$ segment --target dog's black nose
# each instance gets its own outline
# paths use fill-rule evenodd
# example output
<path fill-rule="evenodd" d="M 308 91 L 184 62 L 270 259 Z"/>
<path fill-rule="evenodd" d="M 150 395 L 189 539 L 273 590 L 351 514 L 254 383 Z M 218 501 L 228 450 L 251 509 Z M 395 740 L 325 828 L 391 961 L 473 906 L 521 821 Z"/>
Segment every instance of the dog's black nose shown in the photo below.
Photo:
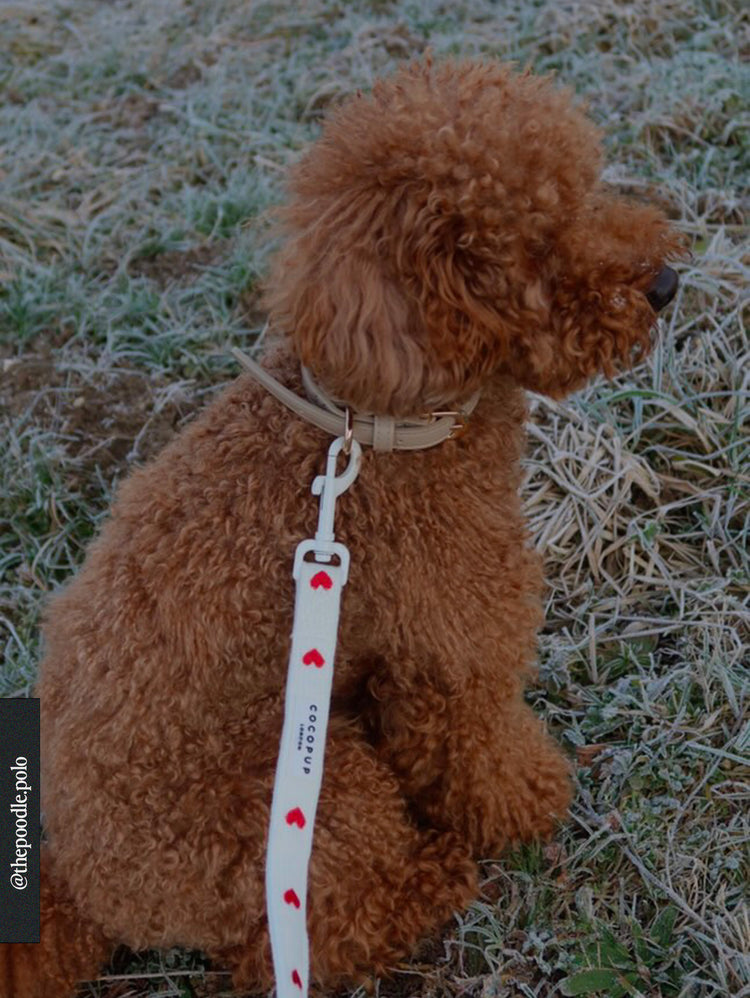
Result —
<path fill-rule="evenodd" d="M 646 297 L 649 303 L 655 311 L 659 311 L 668 305 L 674 297 L 678 286 L 678 274 L 671 268 L 665 265 L 654 279 L 646 293 Z"/>

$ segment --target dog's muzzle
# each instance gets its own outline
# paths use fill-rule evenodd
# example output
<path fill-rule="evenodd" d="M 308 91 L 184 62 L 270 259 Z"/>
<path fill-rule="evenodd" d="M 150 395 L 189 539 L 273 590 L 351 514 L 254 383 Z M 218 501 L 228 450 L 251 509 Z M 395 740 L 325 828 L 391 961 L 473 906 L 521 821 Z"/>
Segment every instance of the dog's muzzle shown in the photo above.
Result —
<path fill-rule="evenodd" d="M 646 298 L 653 309 L 657 312 L 661 310 L 669 304 L 675 296 L 679 282 L 677 273 L 670 267 L 664 266 L 654 279 L 646 293 Z"/>

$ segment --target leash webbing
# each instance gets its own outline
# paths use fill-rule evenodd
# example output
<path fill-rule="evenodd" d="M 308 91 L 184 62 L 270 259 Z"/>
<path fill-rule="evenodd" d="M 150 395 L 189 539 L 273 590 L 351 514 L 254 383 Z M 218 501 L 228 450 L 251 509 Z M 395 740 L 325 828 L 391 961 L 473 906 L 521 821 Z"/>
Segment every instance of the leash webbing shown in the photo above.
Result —
<path fill-rule="evenodd" d="M 302 541 L 296 549 L 293 573 L 296 585 L 294 620 L 287 679 L 283 725 L 270 818 L 266 870 L 266 901 L 276 984 L 277 998 L 306 998 L 309 981 L 309 947 L 306 922 L 307 876 L 312 846 L 315 815 L 320 792 L 336 645 L 341 593 L 348 577 L 349 549 L 335 541 L 333 529 L 335 500 L 357 478 L 362 452 L 356 440 L 351 441 L 349 464 L 341 475 L 336 476 L 336 459 L 346 442 L 340 437 L 329 448 L 325 475 L 317 476 L 312 485 L 312 493 L 320 496 L 318 528 L 314 538 Z"/>

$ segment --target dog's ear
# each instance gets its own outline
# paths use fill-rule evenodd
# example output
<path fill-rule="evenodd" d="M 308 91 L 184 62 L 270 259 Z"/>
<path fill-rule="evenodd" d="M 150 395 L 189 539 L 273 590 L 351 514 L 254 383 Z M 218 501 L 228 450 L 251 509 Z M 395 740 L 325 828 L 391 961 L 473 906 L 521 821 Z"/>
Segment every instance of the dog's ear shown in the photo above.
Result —
<path fill-rule="evenodd" d="M 362 411 L 401 414 L 412 413 L 415 398 L 420 397 L 423 361 L 418 343 L 408 332 L 413 323 L 412 311 L 401 289 L 385 275 L 382 265 L 363 250 L 351 249 L 340 232 L 325 237 L 313 230 L 294 236 L 275 259 L 265 298 L 273 322 L 288 332 L 300 360 L 333 397 Z"/>
<path fill-rule="evenodd" d="M 288 238 L 273 260 L 264 298 L 273 324 L 289 334 L 300 360 L 333 396 L 360 410 L 406 416 L 457 402 L 468 397 L 496 366 L 502 353 L 503 325 L 491 303 L 496 301 L 500 286 L 511 287 L 508 270 L 517 266 L 512 250 L 479 263 L 455 215 L 435 204 L 422 204 L 419 197 L 392 199 L 371 190 L 360 196 L 351 190 L 324 201 L 325 209 L 312 218 L 310 204 L 322 207 L 321 199 L 298 199 L 279 212 Z"/>

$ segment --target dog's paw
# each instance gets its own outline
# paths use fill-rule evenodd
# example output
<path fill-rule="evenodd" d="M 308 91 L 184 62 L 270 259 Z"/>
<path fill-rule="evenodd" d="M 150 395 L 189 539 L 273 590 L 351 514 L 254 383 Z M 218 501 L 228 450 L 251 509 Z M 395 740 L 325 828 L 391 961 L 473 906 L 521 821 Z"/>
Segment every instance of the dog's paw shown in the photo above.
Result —
<path fill-rule="evenodd" d="M 484 744 L 485 754 L 476 751 L 462 760 L 455 760 L 451 777 L 445 779 L 439 791 L 434 785 L 421 803 L 420 811 L 435 827 L 451 827 L 468 842 L 475 856 L 489 856 L 512 844 L 547 839 L 553 834 L 558 823 L 565 818 L 573 793 L 572 767 L 557 744 L 548 736 L 540 722 L 530 713 L 519 719 L 519 728 L 511 739 L 507 735 L 490 745 Z"/>

